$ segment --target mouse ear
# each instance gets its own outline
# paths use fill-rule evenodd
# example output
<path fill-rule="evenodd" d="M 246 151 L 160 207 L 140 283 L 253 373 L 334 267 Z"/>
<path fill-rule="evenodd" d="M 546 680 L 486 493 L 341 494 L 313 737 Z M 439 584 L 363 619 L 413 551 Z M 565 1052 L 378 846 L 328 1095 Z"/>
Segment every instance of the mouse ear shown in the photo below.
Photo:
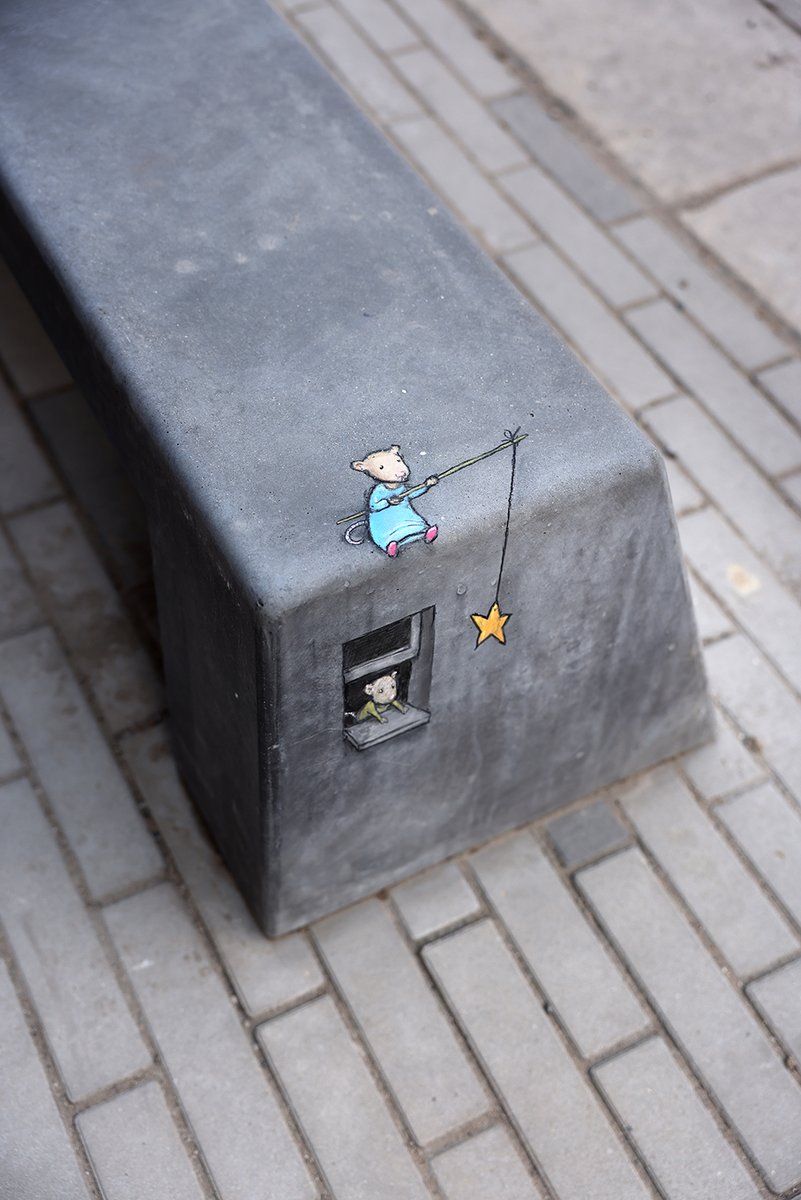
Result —
<path fill-rule="evenodd" d="M 367 467 L 364 461 L 354 461 L 350 463 L 351 468 L 357 471 L 363 472 L 367 471 Z"/>
<path fill-rule="evenodd" d="M 374 686 L 371 682 L 365 685 L 364 690 L 366 694 L 372 696 L 374 690 Z"/>
<path fill-rule="evenodd" d="M 398 671 L 396 670 L 391 673 L 391 678 L 394 679 L 397 677 Z"/>
<path fill-rule="evenodd" d="M 399 452 L 400 450 L 400 446 L 398 445 L 393 445 L 389 448 L 391 452 Z"/>

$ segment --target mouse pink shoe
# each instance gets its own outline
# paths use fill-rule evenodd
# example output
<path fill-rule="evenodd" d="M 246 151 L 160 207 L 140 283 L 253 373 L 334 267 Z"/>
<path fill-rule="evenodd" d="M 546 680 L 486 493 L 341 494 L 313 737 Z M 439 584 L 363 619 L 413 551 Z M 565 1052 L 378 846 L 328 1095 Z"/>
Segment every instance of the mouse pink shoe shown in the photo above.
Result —
<path fill-rule="evenodd" d="M 388 557 L 392 558 L 396 558 L 398 554 L 398 545 L 397 541 L 391 541 L 388 545 L 386 551 Z"/>
<path fill-rule="evenodd" d="M 429 527 L 425 535 L 425 542 L 429 544 L 433 543 L 436 539 L 438 535 L 438 527 L 436 525 Z"/>

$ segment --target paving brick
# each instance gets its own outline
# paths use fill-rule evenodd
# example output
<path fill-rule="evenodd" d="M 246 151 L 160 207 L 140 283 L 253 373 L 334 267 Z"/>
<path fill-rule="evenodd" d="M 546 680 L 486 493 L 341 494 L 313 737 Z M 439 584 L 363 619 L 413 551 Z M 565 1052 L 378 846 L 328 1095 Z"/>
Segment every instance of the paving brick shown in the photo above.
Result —
<path fill-rule="evenodd" d="M 149 1065 L 150 1058 L 127 1008 L 104 951 L 68 875 L 54 837 L 27 780 L 17 780 L 0 789 L 0 813 L 4 835 L 0 841 L 0 910 L 5 928 L 70 1098 L 77 1101 Z"/>
<path fill-rule="evenodd" d="M 506 1130 L 499 1125 L 479 1134 L 434 1158 L 431 1165 L 446 1200 L 521 1200 L 540 1200 L 542 1194 L 524 1166 Z"/>
<path fill-rule="evenodd" d="M 0 779 L 7 777 L 21 770 L 22 766 L 9 733 L 1 717 L 0 720 Z"/>
<path fill-rule="evenodd" d="M 117 594 L 69 507 L 61 502 L 12 519 L 9 526 L 51 618 L 59 630 L 81 674 L 86 678 L 102 713 L 115 732 L 154 716 L 165 704 L 154 666 L 134 631 Z"/>
<path fill-rule="evenodd" d="M 793 359 L 761 372 L 758 377 L 759 381 L 773 398 L 795 422 L 801 424 L 801 361 Z"/>
<path fill-rule="evenodd" d="M 801 813 L 785 799 L 772 784 L 767 783 L 758 788 L 736 797 L 718 807 L 718 815 L 744 852 L 796 920 L 801 924 Z"/>
<path fill-rule="evenodd" d="M 124 588 L 137 587 L 149 581 L 152 574 L 150 548 L 144 507 L 125 475 L 123 465 L 80 393 L 74 388 L 67 391 L 40 397 L 29 404 L 30 413 L 81 508 L 95 529 L 112 568 L 115 579 Z"/>
<path fill-rule="evenodd" d="M 652 772 L 621 790 L 621 802 L 639 834 L 672 883 L 737 974 L 745 977 L 762 972 L 801 948 L 793 933 L 694 799 L 672 768 L 666 767 Z"/>
<path fill-rule="evenodd" d="M 526 163 L 527 156 L 518 143 L 513 140 L 439 58 L 426 48 L 396 56 L 394 61 L 397 69 L 476 160 L 488 171 L 499 171 Z"/>
<path fill-rule="evenodd" d="M 4 1083 L 0 1090 L 0 1198 L 7 1200 L 89 1200 L 89 1192 L 49 1087 L 48 1081 L 27 1028 L 4 963 L 0 962 L 0 1010 L 4 1017 L 0 1024 L 0 1077 Z"/>
<path fill-rule="evenodd" d="M 530 95 L 519 94 L 498 100 L 492 105 L 495 111 L 540 163 L 594 216 L 601 222 L 613 221 L 639 212 L 640 204 L 626 188 L 606 172 L 565 127 Z"/>
<path fill-rule="evenodd" d="M 801 519 L 784 502 L 694 401 L 682 396 L 649 409 L 643 416 L 645 422 L 663 444 L 676 454 L 683 466 L 779 575 L 801 585 Z"/>
<path fill-rule="evenodd" d="M 140 817 L 123 778 L 50 631 L 40 630 L 0 645 L 0 689 L 11 716 L 95 899 L 148 880 L 163 868 L 162 860 Z"/>
<path fill-rule="evenodd" d="M 411 937 L 417 940 L 425 939 L 460 922 L 475 916 L 481 911 L 481 905 L 456 863 L 447 863 L 404 882 L 391 890 L 391 896 Z"/>
<path fill-rule="evenodd" d="M 599 1056 L 618 1042 L 646 1029 L 649 1021 L 606 950 L 581 913 L 572 896 L 531 835 L 523 832 L 479 852 L 470 859 L 481 883 L 546 997 L 576 1042 L 581 1054 L 587 1059 Z"/>
<path fill-rule="evenodd" d="M 180 782 L 163 727 L 157 727 L 127 738 L 123 752 L 147 805 L 171 853 L 232 980 L 243 1006 L 252 1017 L 303 999 L 323 985 L 322 973 L 305 934 L 294 934 L 271 940 L 265 938 L 257 927 L 242 898 L 200 824 L 191 803 Z"/>
<path fill-rule="evenodd" d="M 619 950 L 651 998 L 662 1019 L 721 1107 L 775 1191 L 787 1190 L 801 1180 L 801 1091 L 742 999 L 727 980 L 637 850 L 631 849 L 584 870 L 577 879 Z"/>
<path fill-rule="evenodd" d="M 674 511 L 679 514 L 702 506 L 705 502 L 703 495 L 679 465 L 669 457 L 665 457 L 664 461 L 668 478 Z"/>
<path fill-rule="evenodd" d="M 470 30 L 463 16 L 457 14 L 442 0 L 397 0 L 398 7 L 413 21 L 423 34 L 425 41 L 435 46 L 446 60 L 469 84 L 479 97 L 486 99 L 505 94 L 516 86 L 516 79 Z"/>
<path fill-rule="evenodd" d="M 749 986 L 746 991 L 764 1017 L 795 1059 L 801 1065 L 801 1007 L 798 1002 L 801 991 L 801 960 L 783 967 Z"/>
<path fill-rule="evenodd" d="M 31 627 L 43 618 L 38 602 L 23 573 L 22 567 L 17 560 L 5 535 L 0 530 L 0 639 Z"/>
<path fill-rule="evenodd" d="M 491 922 L 485 920 L 428 945 L 422 953 L 486 1072 L 494 1082 L 504 1104 L 535 1163 L 555 1194 L 561 1197 L 590 1197 L 596 1200 L 641 1200 L 649 1194 L 630 1164 L 615 1133 L 583 1075 L 578 1070 L 540 1004 Z"/>
<path fill-rule="evenodd" d="M 675 389 L 674 384 L 626 329 L 548 246 L 539 245 L 504 256 L 504 262 L 523 288 L 572 342 L 594 372 L 630 407 L 635 409 L 659 398 L 669 396 Z"/>
<path fill-rule="evenodd" d="M 662 300 L 628 312 L 626 319 L 640 337 L 668 367 L 684 386 L 694 393 L 709 413 L 716 417 L 730 434 L 768 474 L 782 472 L 801 465 L 801 435 L 729 361 L 704 336 L 693 324 L 668 301 Z"/>
<path fill-rule="evenodd" d="M 652 1038 L 594 1069 L 593 1074 L 621 1123 L 635 1143 L 665 1195 L 674 1200 L 755 1200 L 761 1193 L 740 1160 L 721 1134 L 715 1122 L 661 1039 Z"/>
<path fill-rule="evenodd" d="M 20 411 L 4 386 L 0 382 L 0 512 L 7 513 L 23 507 L 52 499 L 60 493 L 60 487 L 43 455 L 34 441 L 30 431 Z"/>
<path fill-rule="evenodd" d="M 507 202 L 432 118 L 426 117 L 415 120 L 399 122 L 391 126 L 391 131 L 409 156 L 429 178 L 433 186 L 494 251 L 503 251 L 532 242 L 536 235 L 523 219 Z"/>
<path fill-rule="evenodd" d="M 538 166 L 528 166 L 504 175 L 500 181 L 503 188 L 518 204 L 542 233 L 570 259 L 582 274 L 615 308 L 656 295 L 656 287 L 582 210 Z"/>
<path fill-rule="evenodd" d="M 728 723 L 716 711 L 716 731 L 714 740 L 682 756 L 681 765 L 684 772 L 691 782 L 707 800 L 712 800 L 731 792 L 741 789 L 765 777 L 764 769 L 745 748 L 741 738 L 734 733 Z"/>
<path fill-rule="evenodd" d="M 407 90 L 362 38 L 339 13 L 329 7 L 299 13 L 297 19 L 302 28 L 341 77 L 348 88 L 353 92 L 384 122 L 419 113 L 420 107 Z"/>
<path fill-rule="evenodd" d="M 203 1194 L 158 1085 L 149 1082 L 81 1113 L 75 1120 L 105 1200 L 141 1200 L 163 1196 L 167 1200 L 202 1200 Z"/>
<path fill-rule="evenodd" d="M 257 1032 L 261 1045 L 281 1081 L 297 1119 L 312 1146 L 334 1200 L 428 1200 L 428 1192 L 392 1120 L 364 1062 L 363 1055 L 350 1036 L 329 997 L 321 998 L 261 1025 Z"/>
<path fill-rule="evenodd" d="M 384 0 L 339 0 L 340 7 L 344 9 L 354 22 L 358 24 L 379 50 L 386 54 L 392 54 L 416 43 L 418 39 L 416 34 L 405 20 Z"/>
<path fill-rule="evenodd" d="M 697 580 L 693 575 L 689 573 L 688 580 L 699 635 L 703 641 L 713 640 L 732 632 L 734 627 L 730 619 Z"/>
<path fill-rule="evenodd" d="M 693 568 L 708 586 L 723 602 L 739 623 L 761 647 L 790 683 L 801 693 L 801 605 L 716 511 L 711 509 L 686 516 L 678 523 L 683 549 Z"/>
<path fill-rule="evenodd" d="M 547 835 L 564 867 L 572 868 L 587 860 L 621 847 L 630 840 L 630 835 L 606 800 L 599 799 L 583 807 L 561 815 L 550 821 L 547 826 Z"/>
<path fill-rule="evenodd" d="M 248 1037 L 238 1021 L 225 986 L 212 967 L 204 947 L 172 885 L 164 884 L 109 907 L 103 913 L 148 1023 L 219 1194 L 221 1200 L 248 1200 L 256 1196 L 280 1196 L 282 1200 L 311 1197 L 317 1194 L 266 1077 L 255 1058 Z"/>
<path fill-rule="evenodd" d="M 489 1110 L 490 1103 L 415 960 L 395 926 L 385 906 L 373 899 L 314 925 L 313 935 L 326 961 L 409 1124 L 415 1140 L 423 1147 Z"/>
<path fill-rule="evenodd" d="M 19 392 L 26 397 L 63 387 L 71 382 L 70 377 L 4 260 L 0 259 L 0 358 Z"/>
<path fill-rule="evenodd" d="M 679 240 L 654 218 L 643 216 L 615 227 L 615 235 L 676 300 L 699 322 L 732 357 L 744 367 L 753 368 L 786 354 L 786 347 L 772 332 L 767 325 L 753 314 L 732 291 L 714 276 Z"/>
<path fill-rule="evenodd" d="M 707 648 L 705 659 L 712 690 L 746 736 L 754 738 L 766 760 L 801 805 L 801 754 L 797 751 L 801 743 L 801 704 L 786 685 L 774 672 L 763 656 L 743 637 L 730 637 Z"/>

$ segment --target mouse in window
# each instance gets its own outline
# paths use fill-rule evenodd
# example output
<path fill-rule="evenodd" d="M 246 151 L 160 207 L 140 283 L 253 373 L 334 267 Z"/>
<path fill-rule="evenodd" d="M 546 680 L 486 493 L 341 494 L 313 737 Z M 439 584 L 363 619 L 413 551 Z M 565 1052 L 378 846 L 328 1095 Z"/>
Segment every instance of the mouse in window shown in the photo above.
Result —
<path fill-rule="evenodd" d="M 390 674 L 384 675 L 365 685 L 364 691 L 368 697 L 367 703 L 356 713 L 356 720 L 360 722 L 372 718 L 376 719 L 381 723 L 387 723 L 387 718 L 382 714 L 392 707 L 402 713 L 406 713 L 406 706 L 397 697 L 397 670 Z"/>
<path fill-rule="evenodd" d="M 392 445 L 388 449 L 373 451 L 360 460 L 351 462 L 351 468 L 367 475 L 375 482 L 367 499 L 368 508 L 367 523 L 370 539 L 391 558 L 396 558 L 402 548 L 415 541 L 432 544 L 438 536 L 438 527 L 427 522 L 412 505 L 411 501 L 420 497 L 439 482 L 437 476 L 429 476 L 422 484 L 406 489 L 411 470 L 400 454 L 399 445 Z"/>

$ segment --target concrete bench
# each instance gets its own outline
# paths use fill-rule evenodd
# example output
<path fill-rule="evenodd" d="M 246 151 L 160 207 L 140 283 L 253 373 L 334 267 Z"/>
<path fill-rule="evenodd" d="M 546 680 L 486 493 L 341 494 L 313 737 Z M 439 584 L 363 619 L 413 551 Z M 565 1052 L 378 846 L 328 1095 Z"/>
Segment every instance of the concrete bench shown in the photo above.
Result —
<path fill-rule="evenodd" d="M 148 509 L 174 745 L 185 779 L 234 875 L 266 933 L 283 932 L 707 738 L 709 721 L 702 669 L 662 465 L 657 453 L 262 0 L 133 0 L 108 6 L 89 0 L 7 0 L 2 9 L 2 247 L 67 364 L 126 462 Z"/>

